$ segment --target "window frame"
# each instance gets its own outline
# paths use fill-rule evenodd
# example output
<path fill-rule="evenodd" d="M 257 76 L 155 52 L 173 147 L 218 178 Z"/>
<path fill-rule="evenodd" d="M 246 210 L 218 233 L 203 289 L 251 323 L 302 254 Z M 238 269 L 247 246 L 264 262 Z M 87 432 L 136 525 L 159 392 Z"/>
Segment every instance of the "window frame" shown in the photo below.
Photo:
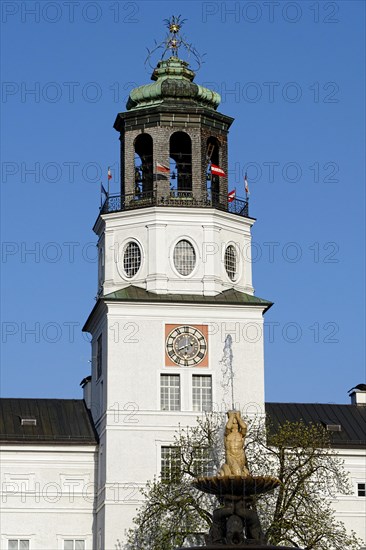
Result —
<path fill-rule="evenodd" d="M 366 496 L 366 482 L 357 482 L 357 496 L 361 498 L 365 498 Z"/>
<path fill-rule="evenodd" d="M 174 468 L 172 468 L 172 463 L 174 459 L 174 453 L 176 453 L 176 459 L 179 464 L 179 468 L 178 470 L 180 473 L 180 466 L 181 462 L 180 449 L 178 446 L 170 445 L 162 445 L 160 451 L 160 472 L 161 482 L 174 483 Z M 169 451 L 167 457 L 163 456 L 165 451 Z M 177 477 L 175 481 L 179 481 L 179 477 Z M 167 467 L 164 463 L 168 462 Z"/>
<path fill-rule="evenodd" d="M 213 403 L 213 382 L 211 374 L 199 374 L 195 373 L 192 374 L 191 387 L 192 393 L 191 391 L 192 403 L 192 411 L 197 412 L 208 412 L 212 411 Z M 194 381 L 199 380 L 202 382 L 203 379 L 210 379 L 210 386 L 207 386 L 207 388 L 210 388 L 210 401 L 209 408 L 204 408 L 204 401 L 203 397 L 204 391 L 206 387 L 201 384 L 198 386 L 194 386 Z M 199 397 L 198 408 L 195 404 L 195 390 L 199 392 Z"/>
<path fill-rule="evenodd" d="M 174 271 L 179 277 L 188 278 L 192 277 L 196 270 L 199 263 L 199 257 L 197 248 L 195 244 L 189 236 L 181 235 L 173 244 L 171 254 L 171 264 Z M 193 267 L 189 273 L 182 273 L 178 268 L 176 264 L 176 260 L 175 256 L 178 245 L 183 242 L 187 242 L 189 244 L 194 255 L 194 263 Z"/>
<path fill-rule="evenodd" d="M 181 411 L 181 378 L 180 374 L 174 373 L 160 373 L 160 410 L 165 412 L 168 411 Z M 178 407 L 172 408 L 172 401 L 174 401 L 174 397 L 173 393 L 176 388 L 178 389 Z M 173 378 L 179 381 L 177 385 L 163 384 L 164 379 L 169 382 Z M 167 407 L 163 403 L 164 397 L 167 397 Z M 167 394 L 167 396 L 163 396 L 163 389 Z"/>
<path fill-rule="evenodd" d="M 228 243 L 226 247 L 224 252 L 224 256 L 223 260 L 225 272 L 230 281 L 230 282 L 234 283 L 238 279 L 239 273 L 238 274 L 239 269 L 238 254 L 237 247 L 232 243 Z M 234 271 L 233 273 L 231 269 L 228 269 L 227 261 L 227 257 L 229 250 L 232 250 L 234 255 L 235 263 L 235 273 Z"/>
<path fill-rule="evenodd" d="M 28 542 L 28 548 L 23 550 L 30 550 L 31 546 L 30 545 L 31 542 L 29 538 L 14 538 L 10 537 L 7 541 L 7 550 L 21 550 L 20 547 L 20 542 Z M 17 548 L 15 549 L 10 549 L 10 542 L 14 542 L 15 540 L 17 543 Z"/>
<path fill-rule="evenodd" d="M 135 240 L 129 239 L 123 247 L 122 256 L 121 260 L 124 276 L 127 280 L 131 280 L 136 277 L 140 270 L 142 265 L 143 259 L 143 252 L 141 247 L 139 243 Z M 128 248 L 134 246 L 136 251 L 137 249 L 139 254 L 138 264 L 137 268 L 133 274 L 129 274 L 129 272 L 126 268 L 126 255 Z"/>
<path fill-rule="evenodd" d="M 84 544 L 84 548 L 80 550 L 86 550 L 86 539 L 84 538 L 64 538 L 62 541 L 62 550 L 66 550 L 65 547 L 65 543 L 71 541 L 73 544 L 72 550 L 76 550 L 75 547 L 75 543 L 78 542 L 83 542 Z"/>
<path fill-rule="evenodd" d="M 196 447 L 193 451 L 193 469 L 196 477 L 206 477 L 213 476 L 215 471 L 215 466 L 212 454 L 212 450 L 208 447 Z"/>

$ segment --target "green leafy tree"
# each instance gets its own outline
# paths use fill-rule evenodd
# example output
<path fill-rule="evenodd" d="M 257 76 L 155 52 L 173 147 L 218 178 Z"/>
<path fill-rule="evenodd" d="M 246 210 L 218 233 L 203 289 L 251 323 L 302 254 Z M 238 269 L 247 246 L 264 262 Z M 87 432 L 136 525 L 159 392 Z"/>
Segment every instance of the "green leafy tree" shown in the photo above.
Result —
<path fill-rule="evenodd" d="M 250 420 L 246 443 L 246 453 L 251 474 L 276 476 L 280 481 L 280 487 L 273 492 L 257 497 L 256 506 L 268 544 L 285 545 L 311 550 L 358 550 L 363 543 L 352 533 L 347 533 L 343 523 L 335 519 L 332 502 L 338 494 L 349 494 L 350 488 L 347 474 L 340 459 L 331 447 L 328 433 L 321 425 L 288 422 L 276 427 L 260 419 Z M 223 438 L 225 419 L 222 414 L 206 413 L 193 427 L 179 428 L 173 443 L 174 458 L 164 472 L 162 477 L 149 482 L 142 493 L 145 500 L 135 519 L 135 528 L 130 530 L 126 550 L 171 550 L 185 544 L 201 544 L 211 524 L 213 510 L 220 505 L 216 498 L 197 491 L 192 485 L 193 478 L 202 475 L 214 475 L 224 460 L 223 451 Z"/>
<path fill-rule="evenodd" d="M 267 540 L 272 544 L 285 545 L 302 548 L 306 550 L 358 550 L 363 543 L 352 533 L 348 534 L 343 523 L 335 519 L 332 502 L 339 494 L 349 494 L 351 490 L 347 473 L 344 468 L 343 462 L 331 447 L 329 434 L 322 425 L 288 421 L 276 427 L 267 423 L 265 428 L 261 422 L 252 423 L 249 439 L 247 445 L 247 452 L 250 459 L 250 469 L 253 475 L 272 475 L 278 478 L 281 483 L 277 491 L 261 496 L 257 502 L 258 509 Z"/>
<path fill-rule="evenodd" d="M 136 528 L 129 531 L 126 549 L 131 550 L 140 550 L 144 548 L 148 550 L 170 550 L 182 546 L 185 542 L 191 544 L 201 544 L 204 540 L 203 533 L 207 532 L 211 524 L 213 510 L 218 504 L 216 498 L 196 490 L 192 485 L 192 479 L 198 475 L 213 474 L 217 470 L 222 457 L 221 446 L 219 440 L 222 423 L 222 417 L 218 415 L 206 414 L 202 418 L 198 418 L 195 427 L 179 428 L 171 447 L 178 452 L 173 453 L 169 468 L 165 468 L 162 477 L 149 482 L 141 492 L 145 500 L 134 521 Z"/>

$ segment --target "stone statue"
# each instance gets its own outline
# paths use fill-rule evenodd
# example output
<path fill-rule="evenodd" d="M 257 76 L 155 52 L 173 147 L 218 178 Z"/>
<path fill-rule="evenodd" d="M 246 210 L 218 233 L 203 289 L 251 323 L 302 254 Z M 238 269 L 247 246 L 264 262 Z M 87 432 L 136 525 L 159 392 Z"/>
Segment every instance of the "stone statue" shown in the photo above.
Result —
<path fill-rule="evenodd" d="M 280 485 L 280 480 L 269 476 L 252 476 L 248 470 L 244 447 L 247 430 L 247 425 L 241 417 L 240 412 L 232 410 L 227 413 L 228 418 L 225 428 L 224 440 L 225 452 L 225 462 L 216 476 L 202 477 L 197 478 L 193 483 L 196 488 L 206 493 L 216 495 L 221 505 L 213 511 L 212 523 L 208 535 L 204 536 L 207 550 L 214 550 L 226 547 L 230 549 L 237 548 L 244 549 L 250 547 L 254 550 L 275 549 L 275 546 L 267 546 L 256 508 L 256 497 L 274 489 Z M 278 546 L 278 550 L 296 550 Z M 191 550 L 200 550 L 201 546 L 191 547 Z"/>
<path fill-rule="evenodd" d="M 264 542 L 264 537 L 256 510 L 251 497 L 243 497 L 231 498 L 225 497 L 220 499 L 222 502 L 222 506 L 213 512 L 213 522 L 206 540 L 207 543 L 216 544 L 242 544 L 247 540 L 260 542 Z"/>
<path fill-rule="evenodd" d="M 250 474 L 247 466 L 247 462 L 244 449 L 244 445 L 247 429 L 247 425 L 242 418 L 239 411 L 228 411 L 228 420 L 226 424 L 224 440 L 226 463 L 221 468 L 218 474 L 219 477 L 234 475 L 235 476 L 249 476 Z"/>

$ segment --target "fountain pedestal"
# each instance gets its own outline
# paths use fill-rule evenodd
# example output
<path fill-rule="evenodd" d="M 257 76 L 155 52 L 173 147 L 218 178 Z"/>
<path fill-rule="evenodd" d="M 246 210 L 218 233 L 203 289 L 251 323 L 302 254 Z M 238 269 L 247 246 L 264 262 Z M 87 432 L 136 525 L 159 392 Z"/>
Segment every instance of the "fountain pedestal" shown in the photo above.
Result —
<path fill-rule="evenodd" d="M 227 550 L 241 549 L 252 550 L 295 550 L 288 547 L 267 545 L 265 541 L 258 516 L 253 503 L 253 497 L 272 490 L 280 484 L 279 479 L 267 476 L 253 476 L 249 475 L 241 476 L 230 475 L 226 476 L 201 477 L 192 482 L 195 487 L 203 492 L 216 495 L 223 504 L 213 512 L 213 522 L 206 539 L 205 550 L 217 550 L 221 548 Z M 202 547 L 189 547 L 189 550 L 197 550 Z"/>
<path fill-rule="evenodd" d="M 213 521 L 208 534 L 205 538 L 205 550 L 234 549 L 261 550 L 295 550 L 288 547 L 267 545 L 261 527 L 254 501 L 254 497 L 272 490 L 280 485 L 280 481 L 276 478 L 268 476 L 252 476 L 249 471 L 244 450 L 244 442 L 247 429 L 247 425 L 241 417 L 240 412 L 232 410 L 227 412 L 228 420 L 225 427 L 224 441 L 226 462 L 220 469 L 218 475 L 210 477 L 199 477 L 192 483 L 196 488 L 203 492 L 217 496 L 222 506 L 213 511 Z M 196 546 L 188 550 L 195 550 L 201 547 Z"/>

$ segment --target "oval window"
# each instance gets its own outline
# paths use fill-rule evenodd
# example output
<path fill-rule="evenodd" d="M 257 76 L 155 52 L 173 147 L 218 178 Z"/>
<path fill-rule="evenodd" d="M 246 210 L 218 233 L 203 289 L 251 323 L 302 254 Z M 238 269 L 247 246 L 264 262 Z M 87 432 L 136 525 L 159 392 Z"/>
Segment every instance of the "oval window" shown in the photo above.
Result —
<path fill-rule="evenodd" d="M 196 254 L 194 248 L 190 242 L 186 240 L 180 240 L 176 245 L 174 249 L 173 257 L 174 265 L 176 269 L 181 275 L 186 276 L 192 273 L 196 264 Z"/>
<path fill-rule="evenodd" d="M 224 260 L 225 266 L 226 271 L 230 279 L 233 281 L 235 280 L 237 273 L 237 259 L 236 250 L 234 246 L 230 245 L 226 248 Z"/>
<path fill-rule="evenodd" d="M 125 249 L 123 257 L 123 265 L 124 271 L 127 277 L 131 278 L 136 275 L 141 265 L 141 252 L 140 248 L 137 243 L 132 241 L 132 242 L 128 243 Z"/>

